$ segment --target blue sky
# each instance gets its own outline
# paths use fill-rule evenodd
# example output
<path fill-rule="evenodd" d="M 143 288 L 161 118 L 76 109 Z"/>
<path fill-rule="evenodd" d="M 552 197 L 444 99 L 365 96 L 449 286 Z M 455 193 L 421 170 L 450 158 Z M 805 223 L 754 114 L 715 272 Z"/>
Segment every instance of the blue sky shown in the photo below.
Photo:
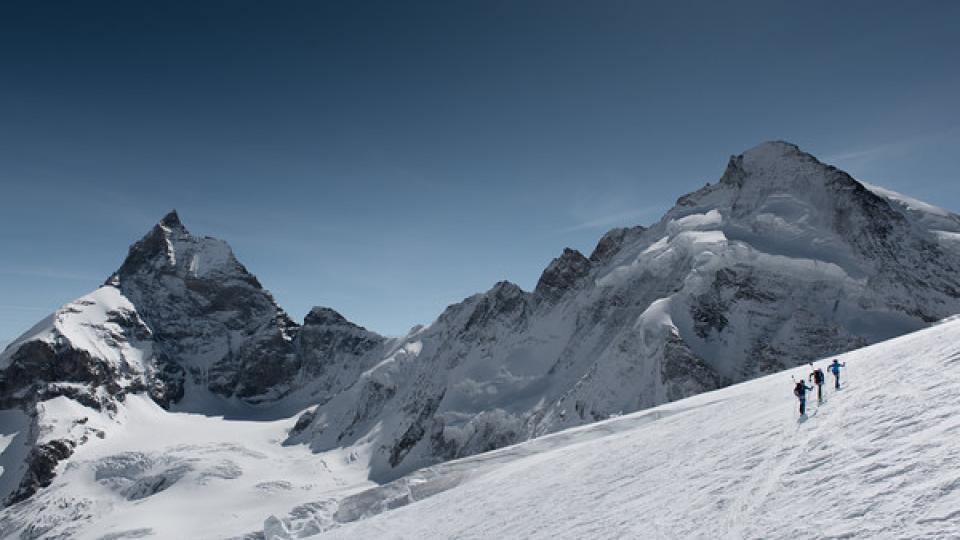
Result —
<path fill-rule="evenodd" d="M 313 305 L 328 305 L 371 329 L 394 335 L 435 318 L 446 306 L 506 278 L 530 289 L 549 260 L 568 245 L 588 253 L 602 234 L 614 226 L 652 223 L 681 195 L 719 177 L 728 157 L 767 139 L 786 139 L 859 177 L 958 212 L 960 143 L 960 2 L 636 2 L 602 1 L 309 2 L 15 2 L 0 7 L 0 340 L 14 337 L 57 306 L 97 287 L 122 261 L 128 247 L 173 207 L 193 232 L 227 239 L 239 257 L 297 320 Z"/>

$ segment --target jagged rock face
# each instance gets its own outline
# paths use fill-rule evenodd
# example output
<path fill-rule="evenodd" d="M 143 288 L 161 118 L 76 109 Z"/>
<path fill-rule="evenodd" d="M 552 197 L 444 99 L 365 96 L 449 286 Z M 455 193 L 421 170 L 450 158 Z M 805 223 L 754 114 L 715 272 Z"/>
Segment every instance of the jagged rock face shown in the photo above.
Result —
<path fill-rule="evenodd" d="M 506 282 L 449 308 L 431 326 L 412 334 L 352 386 L 315 411 L 291 437 L 291 442 L 307 442 L 318 450 L 349 444 L 371 445 L 373 479 L 389 480 L 417 467 L 514 443 L 526 438 L 678 399 L 917 329 L 928 322 L 960 311 L 960 218 L 947 214 L 933 216 L 921 206 L 880 194 L 787 143 L 766 143 L 731 159 L 719 182 L 680 198 L 661 221 L 648 228 L 613 229 L 602 238 L 589 259 L 571 249 L 550 263 L 532 294 Z"/>
<path fill-rule="evenodd" d="M 619 228 L 613 229 L 605 234 L 598 243 L 588 259 L 595 263 L 606 263 L 621 250 L 624 245 L 636 240 L 646 229 L 640 226 L 629 228 Z"/>
<path fill-rule="evenodd" d="M 591 261 L 585 257 L 577 250 L 566 248 L 561 256 L 553 260 L 542 274 L 535 288 L 535 293 L 542 297 L 552 300 L 556 300 L 570 290 L 577 286 L 582 279 L 588 275 L 591 269 Z"/>
<path fill-rule="evenodd" d="M 57 439 L 33 447 L 26 459 L 26 471 L 17 489 L 9 495 L 3 505 L 8 505 L 23 501 L 33 495 L 38 490 L 49 485 L 56 476 L 55 471 L 58 464 L 72 455 L 77 443 L 70 439 Z"/>
<path fill-rule="evenodd" d="M 191 236 L 175 213 L 170 213 L 140 241 L 133 245 L 123 265 L 108 281 L 127 297 L 153 332 L 156 356 L 163 359 L 162 368 L 154 371 L 159 382 L 151 386 L 160 389 L 160 401 L 174 401 L 184 394 L 183 384 L 191 382 L 224 397 L 234 396 L 251 400 L 276 397 L 290 390 L 289 383 L 301 367 L 294 353 L 293 339 L 298 328 L 277 305 L 272 297 L 236 259 L 226 243 L 215 238 Z"/>
<path fill-rule="evenodd" d="M 389 340 L 350 322 L 334 310 L 328 308 L 314 307 L 306 317 L 294 343 L 297 356 L 302 364 L 300 378 L 309 381 L 311 401 L 321 405 L 356 382 L 362 372 L 381 360 Z"/>

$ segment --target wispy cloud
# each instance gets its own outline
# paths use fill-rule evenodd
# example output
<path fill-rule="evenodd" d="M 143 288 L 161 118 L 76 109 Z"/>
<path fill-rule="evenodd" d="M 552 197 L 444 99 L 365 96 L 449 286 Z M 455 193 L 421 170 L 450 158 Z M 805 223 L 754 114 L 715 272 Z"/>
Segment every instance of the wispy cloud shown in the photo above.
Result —
<path fill-rule="evenodd" d="M 0 310 L 15 311 L 38 312 L 43 312 L 50 311 L 46 308 L 34 306 L 14 305 L 10 304 L 0 304 Z"/>
<path fill-rule="evenodd" d="M 565 233 L 602 228 L 607 228 L 620 225 L 636 225 L 650 220 L 653 215 L 662 208 L 655 206 L 650 206 L 616 213 L 603 215 L 590 219 L 585 220 L 573 225 L 562 228 L 557 232 Z"/>
<path fill-rule="evenodd" d="M 28 277 L 37 277 L 49 279 L 53 279 L 75 281 L 96 282 L 104 279 L 104 277 L 99 277 L 86 274 L 77 273 L 51 268 L 21 267 L 0 267 L 0 275 Z"/>
<path fill-rule="evenodd" d="M 853 163 L 864 165 L 894 156 L 899 156 L 916 149 L 921 146 L 930 144 L 954 138 L 960 134 L 960 125 L 944 130 L 922 134 L 893 141 L 889 141 L 871 146 L 853 149 L 825 156 L 822 161 L 829 163 L 849 164 Z"/>
<path fill-rule="evenodd" d="M 888 157 L 900 154 L 919 144 L 914 139 L 881 144 L 876 146 L 843 152 L 826 156 L 823 161 L 831 163 L 843 163 L 856 162 L 860 163 L 871 162 Z"/>

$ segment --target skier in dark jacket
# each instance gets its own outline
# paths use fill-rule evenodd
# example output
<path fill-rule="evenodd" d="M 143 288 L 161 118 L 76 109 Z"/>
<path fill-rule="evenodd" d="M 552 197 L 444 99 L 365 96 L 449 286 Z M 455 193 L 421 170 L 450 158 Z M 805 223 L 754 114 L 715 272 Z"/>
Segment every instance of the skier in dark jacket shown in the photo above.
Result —
<path fill-rule="evenodd" d="M 840 388 L 840 383 L 839 376 L 841 367 L 845 367 L 845 363 L 840 363 L 835 358 L 832 363 L 829 365 L 828 369 L 832 372 L 835 379 L 835 388 L 838 389 Z"/>
<path fill-rule="evenodd" d="M 809 377 L 816 387 L 817 391 L 818 402 L 822 402 L 822 387 L 825 383 L 825 375 L 820 368 L 813 368 L 813 365 L 811 364 L 812 371 Z"/>
<path fill-rule="evenodd" d="M 794 393 L 799 401 L 799 411 L 801 416 L 805 416 L 806 402 L 806 392 L 814 389 L 812 387 L 808 387 L 805 381 L 801 380 L 795 384 Z"/>

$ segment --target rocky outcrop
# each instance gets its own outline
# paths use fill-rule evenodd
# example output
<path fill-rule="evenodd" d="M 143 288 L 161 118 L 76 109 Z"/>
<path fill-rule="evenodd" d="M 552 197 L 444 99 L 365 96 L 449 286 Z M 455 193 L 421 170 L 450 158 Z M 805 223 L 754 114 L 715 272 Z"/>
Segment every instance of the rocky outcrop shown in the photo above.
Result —
<path fill-rule="evenodd" d="M 534 291 L 537 296 L 548 300 L 555 301 L 578 285 L 582 279 L 588 275 L 591 269 L 591 261 L 584 256 L 577 250 L 565 248 L 561 256 L 553 260 L 544 271 L 539 279 Z"/>
<path fill-rule="evenodd" d="M 315 307 L 308 314 L 294 341 L 295 353 L 300 365 L 298 379 L 308 381 L 311 402 L 322 404 L 335 395 L 354 384 L 363 372 L 382 359 L 388 340 L 381 336 L 349 321 L 331 308 Z"/>
<path fill-rule="evenodd" d="M 640 226 L 629 228 L 616 228 L 608 232 L 601 238 L 591 254 L 589 258 L 591 262 L 604 264 L 609 262 L 620 251 L 624 245 L 636 240 L 646 229 Z"/>
<path fill-rule="evenodd" d="M 76 444 L 72 439 L 58 439 L 33 447 L 26 459 L 26 470 L 18 487 L 4 502 L 5 506 L 17 503 L 27 499 L 40 489 L 49 486 L 55 477 L 55 471 L 58 464 L 69 457 L 74 451 Z"/>

